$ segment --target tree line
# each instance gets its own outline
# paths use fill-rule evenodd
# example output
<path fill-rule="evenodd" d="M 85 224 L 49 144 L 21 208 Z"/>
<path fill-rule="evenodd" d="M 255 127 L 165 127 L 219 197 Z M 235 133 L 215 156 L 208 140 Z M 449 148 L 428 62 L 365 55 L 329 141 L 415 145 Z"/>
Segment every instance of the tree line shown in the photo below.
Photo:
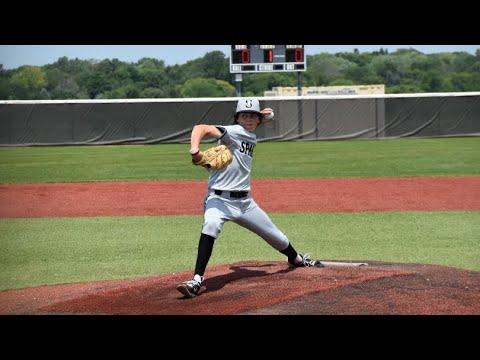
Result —
<path fill-rule="evenodd" d="M 222 51 L 212 51 L 199 58 L 180 64 L 168 66 L 161 59 L 143 58 L 133 64 L 116 59 L 90 60 L 70 59 L 66 57 L 59 58 L 56 62 L 42 66 L 22 66 L 15 69 L 5 69 L 0 63 L 0 99 L 6 100 L 23 99 L 111 99 L 134 98 L 218 97 L 236 96 L 233 75 L 229 73 L 229 59 Z M 370 84 L 385 84 L 387 93 L 456 92 L 467 91 L 480 91 L 480 48 L 475 55 L 464 52 L 448 52 L 432 54 L 426 54 L 410 48 L 397 50 L 391 53 L 383 49 L 373 52 L 359 52 L 356 48 L 352 52 L 324 53 L 307 56 L 307 69 L 303 74 L 303 86 L 365 85 Z M 242 96 L 263 96 L 263 92 L 277 86 L 297 86 L 297 73 L 270 73 L 245 74 L 242 86 Z"/>

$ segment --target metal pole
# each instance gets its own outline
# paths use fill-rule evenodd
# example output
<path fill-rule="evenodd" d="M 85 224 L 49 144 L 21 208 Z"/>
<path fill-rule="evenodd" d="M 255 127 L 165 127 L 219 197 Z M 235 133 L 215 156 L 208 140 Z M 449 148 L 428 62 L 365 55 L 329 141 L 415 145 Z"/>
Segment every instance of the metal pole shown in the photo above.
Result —
<path fill-rule="evenodd" d="M 298 96 L 302 96 L 302 78 L 301 74 L 303 74 L 299 71 L 298 73 L 297 71 L 297 94 Z"/>
<path fill-rule="evenodd" d="M 243 78 L 242 76 L 243 74 L 239 73 L 241 74 L 235 74 L 236 91 L 236 95 L 237 97 L 241 97 L 242 89 L 242 82 Z"/>
<path fill-rule="evenodd" d="M 298 123 L 299 135 L 303 133 L 303 115 L 301 99 L 298 99 L 297 101 L 298 119 Z M 297 94 L 298 96 L 302 96 L 302 83 L 301 72 L 297 72 Z M 300 139 L 303 137 L 301 136 L 298 138 Z"/>

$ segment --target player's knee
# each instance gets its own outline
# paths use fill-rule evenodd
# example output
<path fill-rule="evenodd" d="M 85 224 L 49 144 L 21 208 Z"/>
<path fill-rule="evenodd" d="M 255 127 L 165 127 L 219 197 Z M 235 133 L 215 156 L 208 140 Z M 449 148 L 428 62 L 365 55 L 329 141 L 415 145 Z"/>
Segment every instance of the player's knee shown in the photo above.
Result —
<path fill-rule="evenodd" d="M 211 221 L 213 220 L 204 222 L 202 229 L 202 233 L 209 235 L 215 238 L 217 238 L 221 230 L 223 223 L 220 221 Z"/>

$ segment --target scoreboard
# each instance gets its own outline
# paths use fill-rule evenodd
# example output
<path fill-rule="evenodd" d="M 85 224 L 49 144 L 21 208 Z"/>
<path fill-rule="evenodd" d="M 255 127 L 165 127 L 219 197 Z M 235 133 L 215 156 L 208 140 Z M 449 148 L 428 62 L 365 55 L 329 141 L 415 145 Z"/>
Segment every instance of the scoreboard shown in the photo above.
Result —
<path fill-rule="evenodd" d="M 306 70 L 306 61 L 304 51 L 304 45 L 231 45 L 230 68 L 230 73 L 235 73 L 239 74 L 244 73 L 273 72 L 300 72 Z"/>

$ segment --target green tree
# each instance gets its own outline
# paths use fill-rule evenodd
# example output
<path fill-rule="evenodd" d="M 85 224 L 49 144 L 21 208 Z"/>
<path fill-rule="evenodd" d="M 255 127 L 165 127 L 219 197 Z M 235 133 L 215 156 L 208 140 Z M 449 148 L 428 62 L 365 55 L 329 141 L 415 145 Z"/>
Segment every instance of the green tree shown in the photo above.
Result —
<path fill-rule="evenodd" d="M 50 94 L 46 88 L 42 88 L 39 93 L 38 98 L 39 99 L 43 100 L 47 100 L 51 99 L 51 95 Z"/>
<path fill-rule="evenodd" d="M 12 76 L 10 80 L 11 90 L 14 99 L 38 99 L 41 89 L 45 87 L 47 83 L 46 77 L 45 73 L 42 68 L 35 66 L 23 66 L 16 71 Z"/>
<path fill-rule="evenodd" d="M 307 57 L 307 68 L 305 76 L 314 85 L 324 85 L 326 84 L 335 78 L 340 77 L 344 77 L 346 72 L 351 68 L 357 66 L 355 63 L 345 58 L 330 54 L 320 54 Z M 351 55 L 355 56 L 357 55 L 353 54 Z"/>
<path fill-rule="evenodd" d="M 205 54 L 202 60 L 201 65 L 204 70 L 205 77 L 220 80 L 228 81 L 230 79 L 229 66 L 229 60 L 222 51 L 213 51 Z"/>
<path fill-rule="evenodd" d="M 225 57 L 224 53 L 220 51 L 213 51 L 207 53 L 202 57 L 188 62 L 181 66 L 181 72 L 179 75 L 178 82 L 183 82 L 189 79 L 198 77 L 207 78 L 213 78 L 219 80 L 230 81 L 229 64 L 229 59 Z"/>
<path fill-rule="evenodd" d="M 384 56 L 379 56 L 372 60 L 372 67 L 375 72 L 383 81 L 386 86 L 391 86 L 396 85 L 400 83 L 403 76 L 400 61 L 393 55 L 386 55 Z"/>
<path fill-rule="evenodd" d="M 144 87 L 144 83 L 130 83 L 99 94 L 98 93 L 97 98 L 100 99 L 125 99 L 140 98 Z"/>
<path fill-rule="evenodd" d="M 475 56 L 465 52 L 459 52 L 457 53 L 453 53 L 457 56 L 454 57 L 453 63 L 454 71 L 459 73 L 466 72 L 470 72 L 475 64 L 478 60 Z"/>
<path fill-rule="evenodd" d="M 474 74 L 465 72 L 455 73 L 451 75 L 450 80 L 455 91 L 480 91 L 480 74 L 478 73 Z"/>
<path fill-rule="evenodd" d="M 84 96 L 79 86 L 73 77 L 66 77 L 59 81 L 56 87 L 51 90 L 51 95 L 53 99 L 75 99 L 84 97 Z"/>
<path fill-rule="evenodd" d="M 168 81 L 165 72 L 165 67 L 164 62 L 156 59 L 148 58 L 143 58 L 137 62 L 135 68 L 138 78 L 132 78 L 135 82 L 141 81 L 145 83 L 147 87 L 157 88 L 162 87 L 166 85 Z"/>
<path fill-rule="evenodd" d="M 163 98 L 168 97 L 167 94 L 168 94 L 165 90 L 167 89 L 149 87 L 140 92 L 140 97 L 143 98 Z"/>
<path fill-rule="evenodd" d="M 441 92 L 444 87 L 444 80 L 442 76 L 439 72 L 432 70 L 424 73 L 423 74 L 422 79 L 423 89 L 427 92 Z"/>
<path fill-rule="evenodd" d="M 3 68 L 3 64 L 0 64 L 0 99 L 9 99 L 10 95 L 11 86 L 10 85 L 10 79 L 9 72 L 8 72 Z"/>
<path fill-rule="evenodd" d="M 341 78 L 336 78 L 328 83 L 328 86 L 335 86 L 350 85 L 354 85 L 357 84 L 353 81 L 349 79 Z"/>
<path fill-rule="evenodd" d="M 115 79 L 116 79 L 120 82 L 130 82 L 128 81 L 136 82 L 141 80 L 141 75 L 139 71 L 135 65 L 122 63 L 121 65 L 116 68 L 113 75 Z"/>
<path fill-rule="evenodd" d="M 186 81 L 180 88 L 180 94 L 184 97 L 223 97 L 234 96 L 235 92 L 235 88 L 230 84 L 222 80 L 218 80 L 209 78 L 195 78 Z"/>
<path fill-rule="evenodd" d="M 45 73 L 47 81 L 47 87 L 50 91 L 51 90 L 57 87 L 64 79 L 68 78 L 69 75 L 58 68 L 50 67 L 45 67 Z"/>
<path fill-rule="evenodd" d="M 365 66 L 359 66 L 355 65 L 348 68 L 345 72 L 344 77 L 340 77 L 339 79 L 343 78 L 352 81 L 352 84 L 356 84 L 360 85 L 367 84 L 383 84 L 383 79 L 378 75 L 377 75 L 372 67 L 367 65 Z"/>
<path fill-rule="evenodd" d="M 260 73 L 258 74 L 246 74 L 244 77 L 242 93 L 250 92 L 256 96 L 263 96 L 264 91 L 270 90 L 274 87 L 285 86 L 285 87 L 292 86 L 296 86 L 296 73 Z"/>
<path fill-rule="evenodd" d="M 387 87 L 386 88 L 386 93 L 423 93 L 424 91 L 419 85 L 412 83 L 401 83 L 403 84 Z"/>
<path fill-rule="evenodd" d="M 112 86 L 107 75 L 99 71 L 95 71 L 84 75 L 86 76 L 82 80 L 85 86 L 86 90 L 88 94 L 91 99 L 97 98 L 97 96 L 108 91 L 112 90 Z"/>

